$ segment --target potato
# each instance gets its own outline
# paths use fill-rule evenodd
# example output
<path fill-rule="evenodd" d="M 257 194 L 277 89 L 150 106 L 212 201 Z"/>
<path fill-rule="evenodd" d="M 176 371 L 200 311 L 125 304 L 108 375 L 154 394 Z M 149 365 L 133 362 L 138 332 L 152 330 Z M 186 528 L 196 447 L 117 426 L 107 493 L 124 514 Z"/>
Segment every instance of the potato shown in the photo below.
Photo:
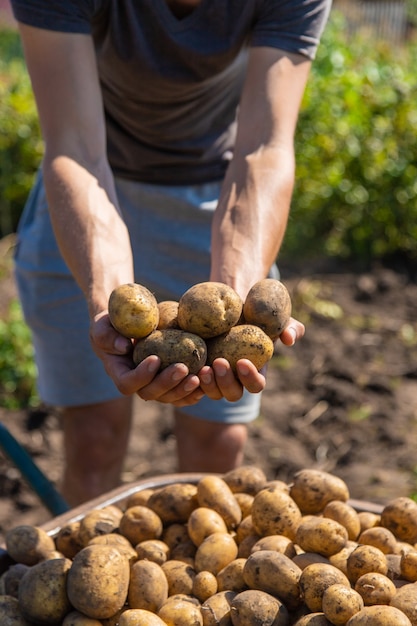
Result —
<path fill-rule="evenodd" d="M 133 546 L 145 540 L 158 538 L 162 535 L 163 527 L 162 520 L 152 509 L 145 506 L 139 505 L 126 510 L 120 519 L 119 528 L 120 534 L 128 539 Z"/>
<path fill-rule="evenodd" d="M 190 374 L 197 374 L 206 363 L 207 357 L 207 347 L 205 342 L 202 338 L 195 334 L 181 330 L 172 328 L 153 331 L 147 336 L 139 340 L 136 344 L 133 351 L 133 360 L 136 366 L 150 355 L 156 355 L 161 359 L 160 371 L 173 364 L 178 363 L 184 363 L 188 368 Z"/>
<path fill-rule="evenodd" d="M 101 626 L 102 622 L 93 618 L 90 618 L 77 611 L 72 611 L 67 614 L 62 623 L 62 626 Z"/>
<path fill-rule="evenodd" d="M 172 483 L 154 492 L 148 500 L 148 505 L 159 517 L 162 521 L 164 525 L 171 524 L 186 523 L 191 513 L 198 506 L 197 485 L 190 483 Z M 187 531 L 185 529 L 186 535 L 182 541 L 190 538 Z"/>
<path fill-rule="evenodd" d="M 417 551 L 410 551 L 401 555 L 400 560 L 400 570 L 402 578 L 408 581 L 413 582 L 417 582 Z"/>
<path fill-rule="evenodd" d="M 168 524 L 164 529 L 161 539 L 166 543 L 171 550 L 177 545 L 184 542 L 190 540 L 186 523 L 178 523 L 174 522 Z M 161 512 L 164 515 L 163 509 Z"/>
<path fill-rule="evenodd" d="M 28 570 L 30 566 L 20 563 L 10 566 L 2 576 L 2 580 L 4 587 L 4 595 L 12 596 L 16 598 L 18 597 L 18 591 L 21 579 Z"/>
<path fill-rule="evenodd" d="M 159 319 L 159 311 L 157 301 L 155 297 L 145 286 L 135 283 L 126 283 L 115 288 L 110 295 L 108 305 L 108 310 L 110 321 L 113 326 L 119 333 L 128 338 L 140 339 L 150 334 L 157 326 Z"/>
<path fill-rule="evenodd" d="M 140 490 L 133 493 L 127 498 L 125 505 L 125 510 L 134 506 L 141 505 L 146 506 L 148 502 L 150 496 L 154 493 L 154 489 L 146 488 L 147 489 Z"/>
<path fill-rule="evenodd" d="M 180 327 L 178 323 L 178 312 L 179 302 L 172 300 L 166 300 L 158 303 L 159 313 L 159 321 L 157 327 L 158 330 L 170 328 L 179 329 Z"/>
<path fill-rule="evenodd" d="M 327 504 L 333 500 L 337 500 L 345 502 L 349 499 L 349 491 L 347 486 L 343 480 L 329 473 L 323 471 L 310 469 L 306 469 L 298 471 L 294 476 L 293 482 L 290 488 L 290 495 L 299 507 L 303 514 L 315 514 L 322 513 Z"/>
<path fill-rule="evenodd" d="M 365 607 L 349 619 L 345 626 L 412 626 L 411 622 L 405 614 L 401 611 L 394 607 L 382 605 L 374 605 L 376 606 Z"/>
<path fill-rule="evenodd" d="M 30 525 L 19 525 L 6 532 L 5 541 L 8 554 L 17 563 L 22 563 L 30 566 L 36 564 L 47 556 L 47 554 L 55 550 L 55 544 L 53 539 L 42 529 L 38 527 Z"/>
<path fill-rule="evenodd" d="M 240 522 L 242 518 L 242 512 L 230 488 L 227 484 L 220 476 L 212 475 L 208 475 L 202 477 L 197 484 L 197 498 L 200 506 L 210 508 L 217 512 L 224 520 L 228 529 L 234 529 Z"/>
<path fill-rule="evenodd" d="M 339 552 L 346 544 L 348 540 L 348 532 L 345 527 L 335 520 L 328 518 L 316 516 L 307 516 L 302 520 L 298 526 L 295 537 L 295 543 L 299 545 L 301 549 L 307 552 L 316 552 L 324 556 L 328 557 Z"/>
<path fill-rule="evenodd" d="M 377 572 L 386 575 L 388 571 L 388 566 L 386 556 L 381 550 L 373 546 L 362 544 L 355 548 L 348 557 L 347 562 L 347 575 L 351 583 L 355 584 L 359 577 L 370 572 Z"/>
<path fill-rule="evenodd" d="M 154 613 L 146 610 L 140 609 L 128 609 L 122 613 L 120 617 L 118 622 L 118 626 L 166 626 L 166 622 L 165 622 Z"/>
<path fill-rule="evenodd" d="M 31 624 L 25 619 L 21 613 L 19 606 L 18 599 L 15 597 L 7 595 L 0 595 L 0 624 L 3 626 L 31 626 Z"/>
<path fill-rule="evenodd" d="M 231 604 L 231 614 L 233 626 L 253 626 L 257 624 L 264 626 L 288 626 L 289 620 L 288 610 L 282 602 L 272 595 L 260 590 L 248 589 L 236 595 Z"/>
<path fill-rule="evenodd" d="M 231 604 L 237 592 L 229 591 L 221 591 L 208 598 L 201 606 L 201 612 L 203 619 L 203 626 L 232 626 L 231 616 Z"/>
<path fill-rule="evenodd" d="M 246 517 L 246 516 L 250 515 L 253 502 L 254 496 L 247 493 L 238 492 L 234 492 L 234 496 L 240 507 L 242 514 L 242 518 Z"/>
<path fill-rule="evenodd" d="M 158 612 L 158 616 L 162 619 L 163 622 L 169 626 L 203 626 L 203 617 L 199 606 L 185 600 L 178 600 L 175 602 L 167 602 L 166 604 L 162 605 Z"/>
<path fill-rule="evenodd" d="M 322 555 L 317 553 L 311 552 L 300 552 L 293 557 L 292 560 L 298 567 L 303 570 L 309 565 L 313 563 L 325 563 L 329 564 L 330 560 Z"/>
<path fill-rule="evenodd" d="M 119 550 L 122 555 L 126 556 L 131 564 L 137 560 L 138 556 L 137 552 L 128 539 L 122 535 L 117 533 L 110 533 L 112 534 L 99 535 L 95 536 L 90 540 L 89 545 L 107 545 L 112 546 Z"/>
<path fill-rule="evenodd" d="M 165 574 L 162 568 L 158 564 L 151 561 L 141 560 L 132 565 L 130 571 L 130 578 L 128 592 L 128 603 L 130 608 L 135 609 L 144 609 L 156 613 L 168 597 L 168 582 Z"/>
<path fill-rule="evenodd" d="M 202 571 L 210 571 L 215 575 L 228 564 L 232 561 L 237 558 L 238 548 L 234 539 L 230 534 L 222 532 L 215 532 L 208 536 L 198 547 L 195 556 L 195 568 L 197 572 Z"/>
<path fill-rule="evenodd" d="M 417 584 L 411 583 L 403 586 L 397 590 L 391 601 L 390 605 L 402 611 L 409 619 L 413 626 L 417 623 Z"/>
<path fill-rule="evenodd" d="M 333 565 L 339 569 L 345 574 L 347 575 L 347 560 L 349 556 L 353 551 L 353 550 L 357 548 L 359 544 L 356 542 L 348 541 L 344 547 L 338 553 L 334 554 L 329 557 L 329 562 Z"/>
<path fill-rule="evenodd" d="M 413 544 L 417 542 L 417 502 L 407 497 L 399 497 L 390 501 L 384 508 L 381 514 L 381 526 L 389 529 L 395 536 L 398 540 L 407 542 Z"/>
<path fill-rule="evenodd" d="M 302 571 L 291 559 L 280 553 L 272 550 L 262 550 L 253 553 L 247 558 L 243 572 L 243 577 L 245 582 L 249 588 L 261 590 L 277 597 L 291 610 L 297 607 L 300 603 L 300 592 L 299 581 Z"/>
<path fill-rule="evenodd" d="M 292 540 L 294 540 L 298 526 L 301 520 L 301 513 L 299 508 L 293 499 L 285 492 L 271 487 L 260 491 L 254 498 L 252 509 L 252 523 L 257 534 L 261 536 L 276 534 L 280 534 L 284 535 Z"/>
<path fill-rule="evenodd" d="M 367 529 L 360 533 L 358 540 L 359 543 L 371 545 L 380 549 L 385 554 L 392 554 L 395 552 L 397 545 L 397 541 L 393 533 L 389 530 L 383 527 L 373 527 Z"/>
<path fill-rule="evenodd" d="M 168 584 L 168 595 L 170 596 L 178 594 L 182 594 L 191 595 L 192 593 L 194 579 L 196 575 L 196 572 L 194 568 L 188 564 L 178 560 L 171 559 L 160 566 L 166 576 Z"/>
<path fill-rule="evenodd" d="M 171 549 L 171 559 L 182 561 L 189 564 L 194 568 L 195 562 L 195 557 L 197 549 L 194 543 L 190 540 L 179 543 Z"/>
<path fill-rule="evenodd" d="M 302 598 L 307 607 L 313 612 L 322 612 L 322 600 L 324 592 L 327 588 L 334 584 L 342 584 L 349 588 L 351 584 L 345 574 L 330 564 L 315 563 L 308 566 L 302 571 L 299 581 L 299 584 Z"/>
<path fill-rule="evenodd" d="M 242 543 L 245 538 L 249 536 L 255 536 L 255 541 L 261 538 L 256 532 L 253 526 L 252 517 L 250 513 L 248 516 L 243 517 L 241 521 L 235 530 L 235 539 L 238 544 Z"/>
<path fill-rule="evenodd" d="M 240 297 L 233 288 L 223 283 L 217 282 L 204 282 L 193 285 L 180 297 L 177 317 L 179 326 L 184 330 L 206 339 L 220 335 L 230 330 L 239 321 L 242 311 L 243 303 Z"/>
<path fill-rule="evenodd" d="M 108 545 L 90 545 L 80 551 L 73 559 L 71 568 L 68 573 L 67 586 L 68 598 L 75 609 L 88 616 L 99 620 L 109 618 L 122 608 L 126 600 L 128 592 L 130 567 L 128 559 L 115 548 Z"/>
<path fill-rule="evenodd" d="M 122 512 L 114 507 L 111 508 L 95 509 L 88 511 L 80 521 L 78 533 L 78 538 L 83 547 L 87 546 L 91 539 L 99 535 L 109 534 L 118 528 L 120 520 L 122 516 Z"/>
<path fill-rule="evenodd" d="M 202 603 L 212 596 L 217 593 L 218 589 L 218 581 L 216 577 L 213 573 L 206 571 L 201 571 L 196 574 L 193 581 L 192 594 Z"/>
<path fill-rule="evenodd" d="M 55 544 L 57 549 L 67 558 L 71 559 L 84 547 L 79 536 L 80 521 L 75 521 L 73 522 L 69 522 L 60 527 L 55 537 Z"/>
<path fill-rule="evenodd" d="M 222 516 L 214 510 L 208 507 L 198 507 L 192 511 L 188 519 L 188 532 L 191 539 L 196 546 L 198 546 L 211 534 L 218 532 L 227 533 L 227 526 Z"/>
<path fill-rule="evenodd" d="M 231 470 L 223 475 L 222 477 L 233 493 L 241 493 L 254 496 L 260 490 L 265 487 L 267 480 L 263 470 L 255 466 L 241 466 Z"/>
<path fill-rule="evenodd" d="M 294 626 L 332 626 L 332 624 L 326 617 L 323 612 L 314 612 L 303 616 L 297 620 L 294 624 Z"/>
<path fill-rule="evenodd" d="M 254 544 L 260 539 L 259 535 L 255 534 L 253 535 L 249 535 L 244 538 L 238 545 L 238 558 L 248 558 L 252 552 Z"/>
<path fill-rule="evenodd" d="M 168 545 L 161 540 L 155 539 L 148 539 L 150 540 L 145 540 L 139 543 L 135 546 L 135 550 L 138 558 L 141 559 L 146 559 L 150 561 L 154 562 L 160 565 L 165 562 L 170 558 L 170 549 Z"/>
<path fill-rule="evenodd" d="M 380 525 L 380 515 L 376 513 L 365 511 L 359 511 L 358 514 L 361 526 L 361 532 L 369 528 L 375 527 Z"/>
<path fill-rule="evenodd" d="M 71 605 L 67 591 L 67 581 L 72 564 L 71 560 L 64 558 L 42 561 L 34 565 L 26 572 L 19 584 L 18 599 L 20 611 L 27 620 L 36 624 L 49 624 L 60 623 L 71 610 Z"/>
<path fill-rule="evenodd" d="M 274 345 L 271 339 L 257 326 L 248 324 L 240 324 L 230 329 L 228 332 L 207 340 L 207 364 L 211 366 L 216 358 L 225 358 L 229 363 L 233 371 L 236 372 L 236 365 L 239 359 L 249 359 L 260 371 L 270 360 L 274 353 Z"/>
<path fill-rule="evenodd" d="M 390 604 L 391 601 L 396 592 L 396 588 L 393 582 L 386 576 L 377 572 L 369 572 L 359 577 L 356 582 L 354 588 L 361 596 L 366 606 L 375 605 Z"/>
<path fill-rule="evenodd" d="M 336 500 L 333 500 L 326 505 L 323 511 L 323 516 L 338 522 L 345 527 L 348 533 L 348 539 L 353 541 L 357 539 L 361 531 L 361 526 L 359 517 L 357 511 L 349 503 Z"/>
<path fill-rule="evenodd" d="M 289 322 L 292 307 L 289 293 L 286 287 L 281 281 L 271 278 L 266 278 L 255 283 L 249 291 L 244 302 L 243 309 L 243 317 L 247 323 L 257 325 L 274 341 L 277 339 Z"/>
<path fill-rule="evenodd" d="M 335 626 L 344 626 L 350 618 L 364 607 L 364 603 L 361 595 L 353 589 L 343 584 L 338 583 L 326 588 L 323 594 L 322 601 L 322 606 L 323 612 L 327 619 Z"/>
<path fill-rule="evenodd" d="M 268 535 L 257 540 L 251 549 L 251 553 L 260 550 L 274 550 L 283 554 L 288 557 L 292 559 L 296 556 L 296 548 L 293 541 L 283 535 Z"/>
<path fill-rule="evenodd" d="M 241 592 L 247 588 L 244 578 L 243 573 L 246 562 L 246 558 L 236 558 L 217 573 L 217 585 L 218 591 L 225 591 L 229 590 L 237 592 Z"/>

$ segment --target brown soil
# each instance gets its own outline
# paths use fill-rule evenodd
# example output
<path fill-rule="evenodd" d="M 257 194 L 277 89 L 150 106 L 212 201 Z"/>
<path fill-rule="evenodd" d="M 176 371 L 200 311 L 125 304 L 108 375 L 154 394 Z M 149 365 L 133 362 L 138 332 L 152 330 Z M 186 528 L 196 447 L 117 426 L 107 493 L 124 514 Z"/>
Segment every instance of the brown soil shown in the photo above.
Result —
<path fill-rule="evenodd" d="M 386 268 L 376 268 L 368 273 L 320 271 L 306 277 L 284 269 L 282 278 L 291 293 L 295 315 L 306 323 L 306 336 L 292 349 L 280 346 L 269 368 L 267 388 L 263 395 L 262 414 L 251 426 L 245 462 L 262 468 L 269 479 L 279 478 L 288 482 L 296 470 L 308 467 L 323 469 L 344 478 L 353 498 L 367 500 L 382 504 L 393 497 L 417 493 L 416 478 L 417 456 L 417 284 L 405 275 Z M 126 459 L 123 481 L 127 483 L 143 478 L 176 472 L 175 441 L 168 407 L 138 400 L 129 452 Z M 59 417 L 52 414 L 13 412 L 0 409 L 0 419 L 31 455 L 36 464 L 53 483 L 58 484 L 62 463 Z M 0 450 L 0 540 L 6 529 L 21 523 L 43 523 L 51 519 L 51 514 L 42 504 L 37 493 L 29 486 L 16 465 Z M 3 272 L 0 288 L 0 314 L 4 316 L 5 304 L 14 293 L 13 280 Z"/>

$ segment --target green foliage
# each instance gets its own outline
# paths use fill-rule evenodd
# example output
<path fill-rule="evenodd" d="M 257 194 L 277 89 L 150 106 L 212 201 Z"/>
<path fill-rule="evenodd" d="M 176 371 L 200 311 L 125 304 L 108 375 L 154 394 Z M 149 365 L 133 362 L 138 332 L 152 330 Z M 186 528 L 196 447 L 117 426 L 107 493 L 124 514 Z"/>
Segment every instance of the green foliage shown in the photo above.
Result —
<path fill-rule="evenodd" d="M 34 174 L 40 162 L 43 150 L 36 110 L 30 82 L 23 59 L 19 36 L 16 31 L 9 29 L 0 29 L 0 197 L 0 237 L 14 232 L 28 193 L 33 181 Z"/>
<path fill-rule="evenodd" d="M 417 47 L 413 44 L 397 49 L 384 42 L 378 42 L 371 37 L 347 36 L 343 17 L 334 11 L 323 38 L 306 91 L 296 137 L 297 163 L 297 181 L 284 250 L 289 256 L 334 256 L 364 260 L 380 259 L 400 252 L 409 258 L 417 258 L 417 135 L 415 131 L 417 120 L 417 82 L 415 78 Z"/>
<path fill-rule="evenodd" d="M 35 406 L 39 403 L 35 386 L 36 370 L 30 331 L 24 321 L 20 306 L 17 301 L 11 301 L 7 320 L 0 320 L 0 404 L 9 409 L 16 409 L 29 406 Z"/>

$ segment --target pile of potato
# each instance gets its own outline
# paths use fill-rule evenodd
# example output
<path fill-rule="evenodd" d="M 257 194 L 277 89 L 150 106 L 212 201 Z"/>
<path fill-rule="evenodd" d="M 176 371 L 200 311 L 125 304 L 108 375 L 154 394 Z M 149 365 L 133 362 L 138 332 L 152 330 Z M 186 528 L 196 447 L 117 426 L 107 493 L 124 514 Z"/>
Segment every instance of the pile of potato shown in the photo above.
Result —
<path fill-rule="evenodd" d="M 417 503 L 405 496 L 390 501 L 379 514 L 358 511 L 350 504 L 348 487 L 340 478 L 322 471 L 306 469 L 296 473 L 291 484 L 268 480 L 259 468 L 246 466 L 221 475 L 203 474 L 195 483 L 171 482 L 161 487 L 137 489 L 122 505 L 90 510 L 81 520 L 67 523 L 52 537 L 40 528 L 26 525 L 13 528 L 6 535 L 6 549 L 14 562 L 0 579 L 0 625 L 5 626 L 53 625 L 72 626 L 406 626 L 417 625 Z"/>
<path fill-rule="evenodd" d="M 288 323 L 291 313 L 291 300 L 287 289 L 281 281 L 267 277 L 253 285 L 244 302 L 231 286 L 217 282 L 205 282 L 194 285 L 186 291 L 178 301 L 163 301 L 158 303 L 154 295 L 145 286 L 135 283 L 124 284 L 114 289 L 109 298 L 109 314 L 111 323 L 118 332 L 134 341 L 133 359 L 136 365 L 149 355 L 156 354 L 161 358 L 161 370 L 173 363 L 183 362 L 188 366 L 190 373 L 195 374 L 206 364 L 211 364 L 218 357 L 226 358 L 234 370 L 238 359 L 245 358 L 251 360 L 259 370 L 272 358 L 274 350 L 274 342 Z"/>

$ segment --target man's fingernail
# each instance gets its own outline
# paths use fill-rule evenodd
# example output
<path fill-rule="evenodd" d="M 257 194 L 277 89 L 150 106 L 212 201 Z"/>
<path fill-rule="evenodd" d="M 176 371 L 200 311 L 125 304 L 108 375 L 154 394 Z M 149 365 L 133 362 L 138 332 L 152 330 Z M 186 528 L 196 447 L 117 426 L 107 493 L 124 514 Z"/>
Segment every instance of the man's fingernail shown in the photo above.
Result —
<path fill-rule="evenodd" d="M 201 379 L 204 384 L 210 384 L 212 381 L 212 376 L 209 374 L 205 374 L 201 376 Z"/>
<path fill-rule="evenodd" d="M 239 373 L 244 376 L 247 376 L 249 373 L 249 367 L 245 364 L 239 364 Z"/>
<path fill-rule="evenodd" d="M 292 341 L 291 345 L 292 345 L 296 342 L 297 336 L 295 329 L 291 328 L 289 328 L 288 331 L 292 339 Z"/>
<path fill-rule="evenodd" d="M 115 340 L 114 345 L 115 350 L 120 353 L 124 354 L 127 353 L 130 348 L 130 345 L 128 341 L 122 337 L 118 336 Z"/>

